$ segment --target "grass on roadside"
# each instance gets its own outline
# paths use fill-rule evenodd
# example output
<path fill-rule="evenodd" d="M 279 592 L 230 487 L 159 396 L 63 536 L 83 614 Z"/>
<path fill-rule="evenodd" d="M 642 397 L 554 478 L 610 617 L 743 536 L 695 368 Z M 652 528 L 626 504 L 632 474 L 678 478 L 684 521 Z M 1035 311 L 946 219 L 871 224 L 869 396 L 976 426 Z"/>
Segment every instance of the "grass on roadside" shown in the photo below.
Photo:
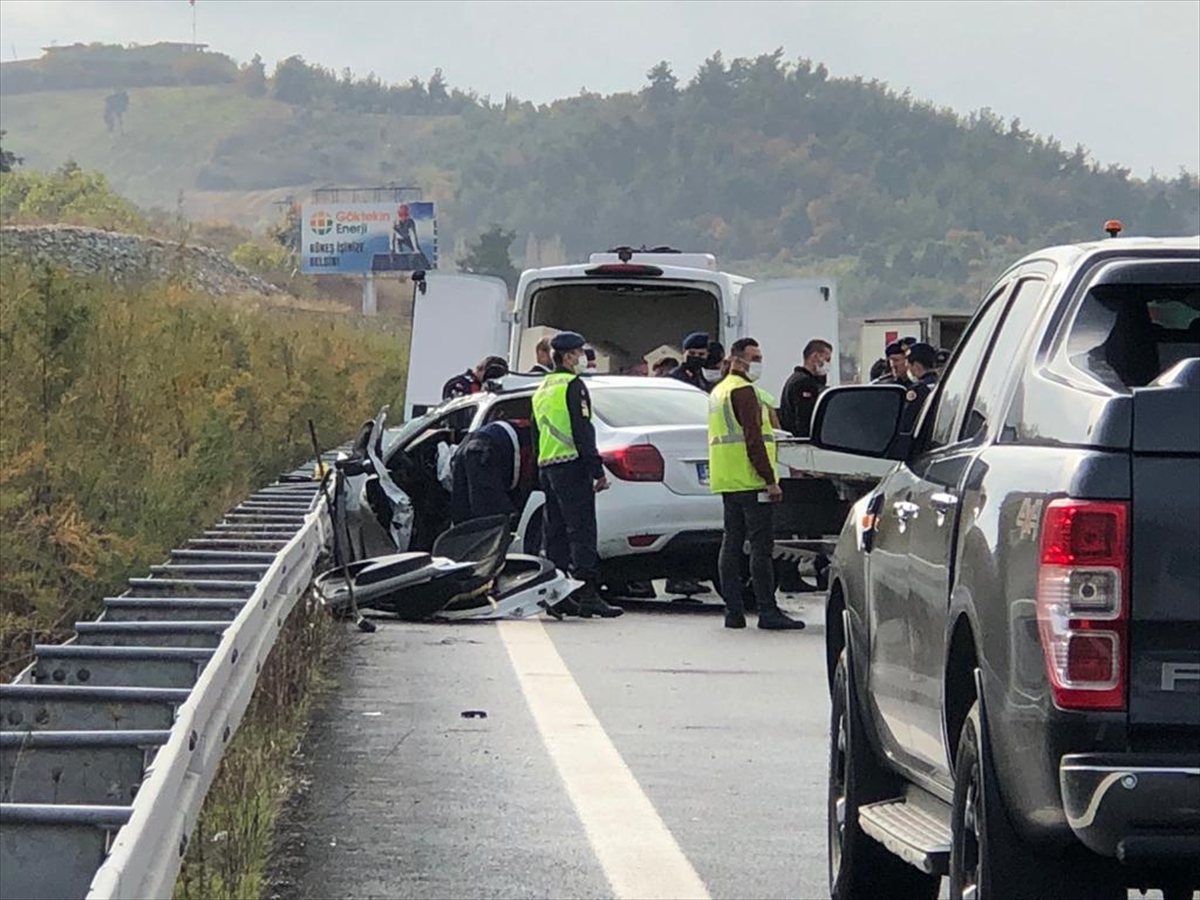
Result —
<path fill-rule="evenodd" d="M 172 895 L 177 900 L 257 900 L 262 895 L 264 871 L 271 851 L 276 819 L 290 788 L 293 755 L 306 730 L 311 701 L 323 683 L 327 667 L 341 639 L 341 630 L 330 614 L 310 594 L 301 599 L 289 617 L 261 673 L 256 689 L 239 729 L 225 755 L 205 801 Z"/>

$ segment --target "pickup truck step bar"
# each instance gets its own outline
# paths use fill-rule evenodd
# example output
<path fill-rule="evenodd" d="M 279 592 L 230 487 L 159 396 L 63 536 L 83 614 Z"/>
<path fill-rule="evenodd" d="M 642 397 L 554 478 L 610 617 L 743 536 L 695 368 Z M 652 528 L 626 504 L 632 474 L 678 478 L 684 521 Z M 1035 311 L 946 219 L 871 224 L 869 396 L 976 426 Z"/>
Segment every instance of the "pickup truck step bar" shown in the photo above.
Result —
<path fill-rule="evenodd" d="M 859 824 L 865 833 L 881 843 L 891 852 L 928 874 L 946 875 L 948 871 L 951 838 L 949 805 L 929 796 L 916 798 L 913 791 L 907 798 L 881 802 L 862 807 L 859 811 Z"/>

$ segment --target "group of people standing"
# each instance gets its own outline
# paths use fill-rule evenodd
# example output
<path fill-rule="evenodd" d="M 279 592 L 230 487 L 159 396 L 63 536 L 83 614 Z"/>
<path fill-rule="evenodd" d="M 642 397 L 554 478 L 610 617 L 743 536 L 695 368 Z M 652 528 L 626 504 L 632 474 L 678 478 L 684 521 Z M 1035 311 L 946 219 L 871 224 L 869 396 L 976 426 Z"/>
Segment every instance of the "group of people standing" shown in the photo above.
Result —
<path fill-rule="evenodd" d="M 544 554 L 557 566 L 585 584 L 553 612 L 614 618 L 624 611 L 601 596 L 594 497 L 609 486 L 596 444 L 590 395 L 580 375 L 591 365 L 585 338 L 568 330 L 538 341 L 534 371 L 544 376 L 533 397 L 531 419 L 492 422 L 468 435 L 452 457 L 452 518 L 456 523 L 482 515 L 517 514 L 522 486 L 536 483 L 546 495 L 543 517 Z M 727 628 L 745 628 L 744 548 L 749 547 L 749 581 L 758 610 L 758 628 L 770 630 L 800 630 L 805 624 L 786 615 L 777 606 L 773 560 L 773 506 L 783 498 L 777 476 L 775 430 L 808 437 L 815 405 L 826 385 L 834 349 L 829 341 L 815 337 L 803 347 L 802 360 L 785 383 L 778 403 L 758 385 L 764 357 L 759 343 L 749 336 L 735 341 L 728 352 L 705 332 L 692 332 L 682 341 L 682 361 L 668 358 L 655 365 L 655 375 L 681 380 L 709 394 L 708 435 L 710 488 L 722 498 L 724 532 L 717 566 Z M 898 341 L 887 347 L 887 370 L 874 381 L 906 386 L 905 427 L 909 429 L 937 378 L 938 351 L 926 343 Z M 486 383 L 509 374 L 505 359 L 490 357 L 447 383 L 443 392 L 446 399 L 483 390 Z M 678 593 L 699 593 L 678 580 L 667 587 Z"/>
<path fill-rule="evenodd" d="M 885 357 L 874 364 L 870 373 L 870 384 L 894 384 L 906 388 L 906 403 L 902 413 L 901 430 L 912 431 L 920 410 L 939 379 L 941 369 L 948 360 L 950 353 L 946 350 L 940 350 L 913 337 L 905 337 L 888 344 L 885 349 Z"/>

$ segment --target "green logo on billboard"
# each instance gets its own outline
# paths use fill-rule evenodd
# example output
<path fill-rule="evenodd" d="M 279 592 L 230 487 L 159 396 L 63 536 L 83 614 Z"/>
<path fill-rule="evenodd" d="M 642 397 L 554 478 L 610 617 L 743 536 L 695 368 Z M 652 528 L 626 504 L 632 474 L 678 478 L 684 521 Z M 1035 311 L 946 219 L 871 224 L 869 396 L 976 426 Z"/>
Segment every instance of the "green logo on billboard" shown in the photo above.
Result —
<path fill-rule="evenodd" d="M 310 228 L 316 235 L 324 235 L 328 234 L 332 231 L 334 223 L 333 217 L 321 209 L 311 214 L 309 222 Z"/>

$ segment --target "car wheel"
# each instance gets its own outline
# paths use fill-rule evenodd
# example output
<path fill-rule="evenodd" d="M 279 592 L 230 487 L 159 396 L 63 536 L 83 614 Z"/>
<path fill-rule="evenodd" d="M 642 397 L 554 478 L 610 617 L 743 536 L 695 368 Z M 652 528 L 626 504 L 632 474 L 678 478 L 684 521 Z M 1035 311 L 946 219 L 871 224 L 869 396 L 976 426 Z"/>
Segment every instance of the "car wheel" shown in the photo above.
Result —
<path fill-rule="evenodd" d="M 993 763 L 982 739 L 980 706 L 977 701 L 969 712 L 962 728 L 955 763 L 955 783 L 951 815 L 950 896 L 953 900 L 988 900 L 1012 897 L 1052 900 L 1075 898 L 1094 900 L 1112 900 L 1126 897 L 1126 887 L 1117 880 L 1105 877 L 1097 859 L 1053 858 L 1038 856 L 1021 840 L 1012 827 L 999 792 Z"/>
<path fill-rule="evenodd" d="M 861 898 L 893 897 L 911 900 L 937 897 L 940 878 L 922 872 L 891 853 L 860 829 L 857 812 L 862 805 L 899 795 L 900 787 L 895 777 L 881 767 L 867 743 L 849 683 L 846 652 L 842 650 L 835 672 L 831 708 L 828 796 L 828 857 L 830 892 L 833 900 L 853 900 Z"/>

